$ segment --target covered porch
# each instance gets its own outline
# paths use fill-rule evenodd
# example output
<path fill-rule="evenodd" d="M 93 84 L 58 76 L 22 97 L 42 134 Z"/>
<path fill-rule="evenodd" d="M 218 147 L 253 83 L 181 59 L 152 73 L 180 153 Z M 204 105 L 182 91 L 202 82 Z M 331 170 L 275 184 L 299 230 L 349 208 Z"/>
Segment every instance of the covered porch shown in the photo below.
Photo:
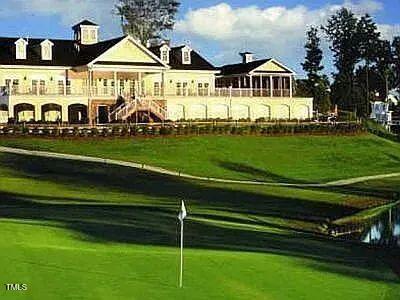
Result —
<path fill-rule="evenodd" d="M 122 97 L 128 100 L 140 97 L 153 96 L 163 96 L 164 70 L 154 69 L 121 68 L 116 66 L 115 68 L 94 67 L 88 70 L 89 96 L 92 99 L 115 99 Z M 150 86 L 147 78 L 153 76 L 160 77 L 160 79 L 157 83 Z"/>
<path fill-rule="evenodd" d="M 288 97 L 293 98 L 293 76 L 290 74 L 276 74 L 257 72 L 248 74 L 240 74 L 220 77 L 216 79 L 216 95 L 238 97 Z"/>

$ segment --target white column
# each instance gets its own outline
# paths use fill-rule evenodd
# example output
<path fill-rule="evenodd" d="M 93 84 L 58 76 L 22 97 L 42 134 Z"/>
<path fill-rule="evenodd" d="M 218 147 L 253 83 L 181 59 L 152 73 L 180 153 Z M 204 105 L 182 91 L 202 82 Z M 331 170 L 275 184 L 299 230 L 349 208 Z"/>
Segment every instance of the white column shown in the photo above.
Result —
<path fill-rule="evenodd" d="M 117 81 L 118 77 L 117 76 L 117 72 L 115 71 L 113 72 L 114 88 L 114 96 L 117 97 L 118 97 L 119 92 L 118 87 Z"/>
<path fill-rule="evenodd" d="M 165 87 L 166 89 L 165 84 L 165 72 L 163 71 L 161 75 L 161 90 L 162 88 L 161 93 L 161 94 L 164 98 L 165 96 Z"/>
<path fill-rule="evenodd" d="M 69 122 L 68 115 L 68 105 L 66 104 L 64 105 L 62 105 L 62 113 L 61 111 L 62 122 Z"/>
<path fill-rule="evenodd" d="M 252 98 L 253 94 L 253 79 L 252 81 L 253 78 L 251 74 L 249 78 L 250 78 L 250 95 Z"/>
<path fill-rule="evenodd" d="M 139 98 L 142 94 L 142 74 L 140 71 L 138 74 L 138 92 Z"/>
<path fill-rule="evenodd" d="M 64 88 L 63 92 L 65 97 L 67 94 L 67 90 L 68 74 L 68 70 L 65 71 L 64 85 L 63 90 Z"/>
<path fill-rule="evenodd" d="M 41 104 L 36 104 L 35 107 L 35 121 L 43 121 L 41 120 L 42 118 L 42 109 Z"/>
<path fill-rule="evenodd" d="M 284 84 L 283 78 L 284 77 L 280 76 L 280 93 L 282 98 L 283 96 L 283 89 L 284 87 L 283 82 Z"/>
<path fill-rule="evenodd" d="M 290 88 L 289 86 L 290 90 L 289 93 L 290 91 L 290 98 L 294 97 L 293 96 L 293 81 L 292 83 L 293 79 L 292 75 L 289 77 L 290 79 L 289 83 L 290 81 Z"/>
<path fill-rule="evenodd" d="M 241 76 L 239 76 L 238 79 L 238 84 L 239 92 L 240 98 L 242 96 L 241 83 Z"/>
<path fill-rule="evenodd" d="M 263 94 L 263 84 L 262 79 L 263 77 L 261 73 L 259 77 L 260 83 L 260 95 L 262 98 Z"/>
<path fill-rule="evenodd" d="M 88 88 L 87 86 L 88 90 L 88 95 L 90 99 L 92 96 L 93 90 L 92 92 L 92 87 L 93 75 L 92 70 L 89 69 L 88 72 Z"/>
<path fill-rule="evenodd" d="M 270 76 L 270 96 L 272 99 L 273 95 L 273 88 L 274 90 L 273 78 L 271 74 Z"/>

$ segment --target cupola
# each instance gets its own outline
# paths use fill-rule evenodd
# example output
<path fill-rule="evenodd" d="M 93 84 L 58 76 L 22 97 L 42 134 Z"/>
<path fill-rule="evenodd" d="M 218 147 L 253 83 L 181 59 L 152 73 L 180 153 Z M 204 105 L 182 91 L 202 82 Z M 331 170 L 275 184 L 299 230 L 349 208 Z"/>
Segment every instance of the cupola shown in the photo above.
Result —
<path fill-rule="evenodd" d="M 242 52 L 244 53 L 240 53 L 240 55 L 242 58 L 242 63 L 245 64 L 252 62 L 254 60 L 253 55 L 253 53 L 249 52 Z"/>
<path fill-rule="evenodd" d="M 74 32 L 74 40 L 79 44 L 84 45 L 88 45 L 95 44 L 99 42 L 99 26 L 96 24 L 88 20 L 85 20 L 81 22 L 72 27 L 72 28 Z"/>

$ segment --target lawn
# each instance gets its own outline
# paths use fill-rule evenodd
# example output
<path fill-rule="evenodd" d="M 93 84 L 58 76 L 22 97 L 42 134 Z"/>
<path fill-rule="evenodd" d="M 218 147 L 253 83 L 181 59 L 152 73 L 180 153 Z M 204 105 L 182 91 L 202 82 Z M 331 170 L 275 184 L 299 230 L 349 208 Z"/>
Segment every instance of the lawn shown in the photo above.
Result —
<path fill-rule="evenodd" d="M 79 139 L 6 138 L 0 138 L 0 145 L 85 155 L 138 162 L 201 176 L 216 177 L 231 179 L 256 180 L 297 183 L 306 182 L 325 182 L 354 177 L 395 172 L 400 172 L 400 145 L 371 135 L 362 135 L 358 136 L 301 136 L 279 137 L 244 136 L 201 136 L 187 137 L 104 139 L 99 138 Z"/>
<path fill-rule="evenodd" d="M 0 283 L 27 283 L 27 292 L 12 292 L 0 291 L 0 299 L 232 299 L 400 299 L 400 281 L 388 263 L 394 253 L 371 248 L 363 244 L 333 240 L 318 233 L 321 224 L 328 219 L 335 220 L 390 201 L 394 190 L 390 186 L 395 180 L 371 182 L 339 189 L 305 189 L 215 184 L 197 182 L 153 174 L 127 168 L 69 161 L 0 154 L 0 262 L 1 266 Z M 178 255 L 177 244 L 177 212 L 180 199 L 185 199 L 189 213 L 185 228 L 185 287 L 181 290 L 177 288 Z M 171 141 L 161 139 L 153 142 L 166 143 Z M 137 143 L 126 140 L 119 143 Z"/>

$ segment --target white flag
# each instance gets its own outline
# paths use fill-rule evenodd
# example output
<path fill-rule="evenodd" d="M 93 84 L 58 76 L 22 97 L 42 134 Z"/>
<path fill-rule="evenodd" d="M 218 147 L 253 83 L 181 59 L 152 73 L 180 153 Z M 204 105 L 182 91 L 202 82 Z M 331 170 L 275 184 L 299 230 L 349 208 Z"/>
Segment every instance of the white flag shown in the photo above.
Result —
<path fill-rule="evenodd" d="M 178 219 L 182 222 L 186 217 L 187 215 L 187 212 L 185 206 L 184 201 L 182 201 L 180 213 L 179 211 Z"/>

